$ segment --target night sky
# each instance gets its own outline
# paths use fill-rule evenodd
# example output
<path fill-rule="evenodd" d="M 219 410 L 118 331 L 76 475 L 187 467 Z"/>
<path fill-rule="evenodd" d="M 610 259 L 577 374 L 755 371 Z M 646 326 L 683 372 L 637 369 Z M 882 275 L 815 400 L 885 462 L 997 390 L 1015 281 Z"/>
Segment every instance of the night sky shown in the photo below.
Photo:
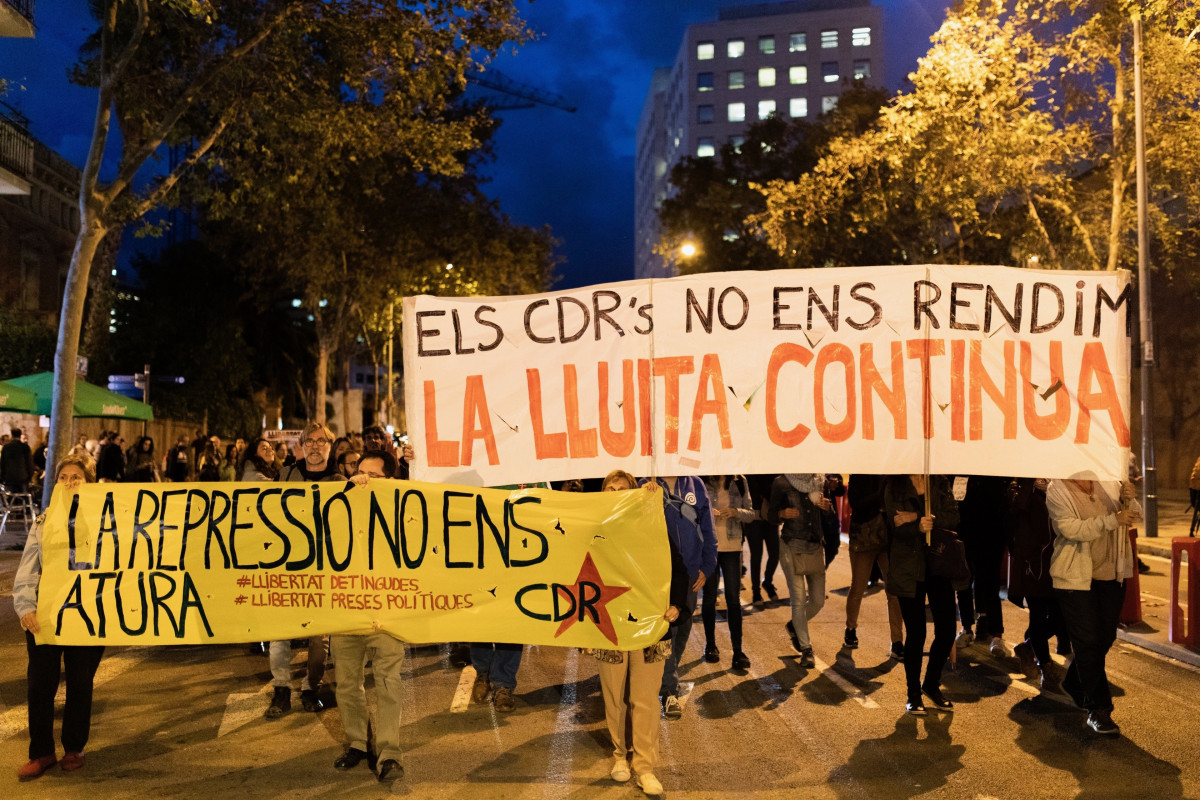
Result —
<path fill-rule="evenodd" d="M 574 114 L 547 107 L 501 112 L 503 123 L 496 139 L 496 160 L 485 170 L 492 180 L 487 191 L 515 221 L 534 226 L 550 225 L 564 257 L 558 289 L 633 278 L 633 171 L 637 122 L 654 67 L 671 65 L 687 24 L 716 19 L 718 7 L 746 3 L 711 0 L 518 0 L 520 10 L 540 38 L 500 57 L 495 64 L 507 77 L 559 94 L 578 109 Z M 70 85 L 65 77 L 83 39 L 94 27 L 83 0 L 63 0 L 35 5 L 36 38 L 32 40 L 0 39 L 0 75 L 11 83 L 6 101 L 28 117 L 33 134 L 71 161 L 82 167 L 95 114 L 95 92 Z M 943 18 L 949 0 L 874 0 L 884 11 L 887 89 L 898 90 Z"/>

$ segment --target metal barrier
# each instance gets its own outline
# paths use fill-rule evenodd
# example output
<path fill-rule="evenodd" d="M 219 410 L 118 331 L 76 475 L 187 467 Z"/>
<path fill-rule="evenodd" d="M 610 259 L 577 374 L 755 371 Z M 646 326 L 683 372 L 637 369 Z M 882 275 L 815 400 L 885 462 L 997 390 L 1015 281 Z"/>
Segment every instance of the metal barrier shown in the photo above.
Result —
<path fill-rule="evenodd" d="M 1172 539 L 1171 582 L 1171 600 L 1169 614 L 1169 640 L 1174 643 L 1195 647 L 1200 643 L 1200 627 L 1198 623 L 1197 613 L 1200 603 L 1200 539 L 1188 537 L 1177 537 Z M 1187 573 L 1187 599 L 1186 630 L 1184 613 L 1179 603 L 1179 584 L 1181 573 L 1181 559 L 1186 553 Z"/>
<path fill-rule="evenodd" d="M 18 493 L 12 492 L 6 489 L 0 488 L 0 536 L 2 536 L 11 517 L 15 514 L 20 515 L 27 531 L 37 517 L 37 510 L 32 494 L 28 492 Z"/>

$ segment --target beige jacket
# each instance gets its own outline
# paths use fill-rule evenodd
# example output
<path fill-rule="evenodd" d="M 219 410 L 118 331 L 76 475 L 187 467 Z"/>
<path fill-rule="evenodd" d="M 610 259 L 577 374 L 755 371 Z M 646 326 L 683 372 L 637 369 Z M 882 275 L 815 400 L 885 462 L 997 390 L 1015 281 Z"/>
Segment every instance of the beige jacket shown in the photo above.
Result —
<path fill-rule="evenodd" d="M 1095 493 L 1110 513 L 1097 515 L 1080 507 L 1077 497 L 1064 480 L 1053 480 L 1048 487 L 1046 495 L 1047 509 L 1055 536 L 1050 571 L 1054 589 L 1089 591 L 1093 577 L 1092 543 L 1104 536 L 1112 537 L 1115 552 L 1116 580 L 1125 580 L 1133 575 L 1132 551 L 1126 529 L 1117 525 L 1116 512 L 1120 507 L 1120 484 L 1115 482 L 1095 482 Z M 1128 507 L 1140 511 L 1140 505 L 1131 500 Z"/>

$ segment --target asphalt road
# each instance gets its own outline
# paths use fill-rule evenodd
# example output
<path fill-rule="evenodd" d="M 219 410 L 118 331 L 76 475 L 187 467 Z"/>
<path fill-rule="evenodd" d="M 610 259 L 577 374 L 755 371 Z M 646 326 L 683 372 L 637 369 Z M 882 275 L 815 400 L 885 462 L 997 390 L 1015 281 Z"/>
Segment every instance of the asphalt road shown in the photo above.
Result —
<path fill-rule="evenodd" d="M 1200 797 L 1199 671 L 1118 642 L 1109 660 L 1122 738 L 1102 739 L 1085 730 L 1083 713 L 1039 691 L 1021 675 L 1015 661 L 994 659 L 978 647 L 965 651 L 944 684 L 957 710 L 920 719 L 905 715 L 902 665 L 889 659 L 883 595 L 873 593 L 864 602 L 858 651 L 840 651 L 848 573 L 845 549 L 830 571 L 828 603 L 812 624 L 818 668 L 802 671 L 785 635 L 786 606 L 764 609 L 745 618 L 746 651 L 754 664 L 746 675 L 730 671 L 727 630 L 718 622 L 722 664 L 701 662 L 703 635 L 698 615 L 683 676 L 692 685 L 681 720 L 664 722 L 659 776 L 669 797 L 832 798 L 1155 798 Z M 362 766 L 345 774 L 332 769 L 343 735 L 336 708 L 315 715 L 296 711 L 273 723 L 262 718 L 269 696 L 267 659 L 240 646 L 112 648 L 100 667 L 87 767 L 74 775 L 55 770 L 35 782 L 17 783 L 15 772 L 27 753 L 24 699 L 26 656 L 20 628 L 7 600 L 0 604 L 0 751 L 2 799 L 36 797 L 101 799 L 135 797 L 192 798 L 481 798 L 640 797 L 632 782 L 619 786 L 608 779 L 609 751 L 595 661 L 569 649 L 528 647 L 518 678 L 517 709 L 504 716 L 481 704 L 451 711 L 463 672 L 450 666 L 448 646 L 412 647 L 406 664 L 403 737 L 405 778 L 385 787 Z M 7 598 L 19 552 L 0 551 L 0 594 Z M 1009 642 L 1020 640 L 1025 613 L 1006 603 Z"/>

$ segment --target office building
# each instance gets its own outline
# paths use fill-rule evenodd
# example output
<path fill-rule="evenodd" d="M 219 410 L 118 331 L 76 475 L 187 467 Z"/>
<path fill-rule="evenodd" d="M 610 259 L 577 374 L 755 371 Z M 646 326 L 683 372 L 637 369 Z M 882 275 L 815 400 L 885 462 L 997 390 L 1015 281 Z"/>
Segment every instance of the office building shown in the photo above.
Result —
<path fill-rule="evenodd" d="M 655 71 L 638 126 L 635 190 L 635 272 L 639 278 L 675 275 L 674 263 L 654 251 L 660 237 L 658 211 L 667 193 L 670 168 L 685 156 L 712 157 L 728 142 L 739 146 L 748 127 L 773 115 L 812 120 L 834 108 L 841 93 L 856 80 L 880 82 L 883 65 L 882 12 L 867 0 L 791 0 L 783 2 L 723 8 L 717 21 L 693 24 L 685 33 L 673 66 Z"/>

